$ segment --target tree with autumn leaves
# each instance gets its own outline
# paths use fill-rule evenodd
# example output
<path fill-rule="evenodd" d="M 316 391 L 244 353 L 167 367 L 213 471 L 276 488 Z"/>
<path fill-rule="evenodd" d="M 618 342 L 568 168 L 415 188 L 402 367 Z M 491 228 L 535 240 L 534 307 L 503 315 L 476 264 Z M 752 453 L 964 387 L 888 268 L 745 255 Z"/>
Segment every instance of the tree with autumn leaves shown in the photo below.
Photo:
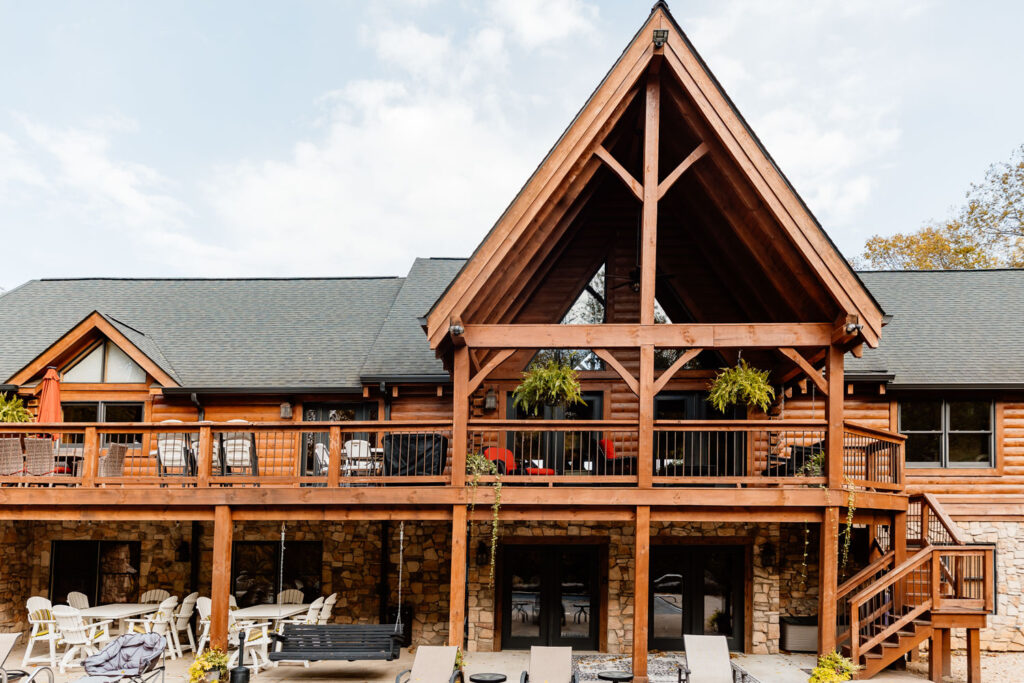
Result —
<path fill-rule="evenodd" d="M 1024 267 L 1024 145 L 1014 151 L 1008 162 L 994 164 L 988 169 L 982 182 L 973 184 L 966 193 L 965 202 L 949 219 L 927 225 L 916 231 L 888 236 L 873 235 L 865 244 L 865 250 L 857 265 L 871 269 L 895 269 L 918 270 L 941 269 L 971 269 L 1001 267 Z"/>

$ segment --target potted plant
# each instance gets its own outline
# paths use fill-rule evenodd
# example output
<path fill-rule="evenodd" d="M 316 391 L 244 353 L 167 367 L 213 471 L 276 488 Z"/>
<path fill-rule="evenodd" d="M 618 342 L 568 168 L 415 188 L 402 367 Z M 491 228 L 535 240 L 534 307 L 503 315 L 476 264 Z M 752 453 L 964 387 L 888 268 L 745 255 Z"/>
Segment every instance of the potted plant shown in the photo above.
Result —
<path fill-rule="evenodd" d="M 199 683 L 226 680 L 227 676 L 228 655 L 223 651 L 215 649 L 208 649 L 195 659 L 188 669 L 189 677 L 189 683 Z"/>
<path fill-rule="evenodd" d="M 535 360 L 523 375 L 523 379 L 513 392 L 513 400 L 515 406 L 536 416 L 544 406 L 567 406 L 584 403 L 581 393 L 581 388 L 577 373 L 570 364 L 556 357 L 551 357 L 545 361 Z"/>
<path fill-rule="evenodd" d="M 757 406 L 763 413 L 767 411 L 775 397 L 775 392 L 768 379 L 770 371 L 750 367 L 745 360 L 740 359 L 734 367 L 722 368 L 711 382 L 708 388 L 709 393 L 708 400 L 717 411 L 725 413 L 726 409 L 738 403 L 744 403 L 750 406 Z"/>
<path fill-rule="evenodd" d="M 812 671 L 809 683 L 841 683 L 847 681 L 851 681 L 855 673 L 861 668 L 850 659 L 834 651 L 819 657 L 816 666 Z"/>
<path fill-rule="evenodd" d="M 0 393 L 0 423 L 19 423 L 30 422 L 34 419 L 30 411 L 25 407 L 21 398 L 12 394 L 6 394 Z"/>

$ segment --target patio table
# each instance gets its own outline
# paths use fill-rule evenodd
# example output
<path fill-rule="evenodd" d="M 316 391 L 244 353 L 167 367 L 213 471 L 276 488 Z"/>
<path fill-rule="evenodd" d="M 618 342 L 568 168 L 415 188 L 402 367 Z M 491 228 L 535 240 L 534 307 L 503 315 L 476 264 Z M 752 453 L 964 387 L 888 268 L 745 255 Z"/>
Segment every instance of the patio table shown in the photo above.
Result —
<path fill-rule="evenodd" d="M 276 621 L 291 618 L 308 612 L 310 604 L 261 604 L 235 610 L 231 613 L 237 620 L 258 621 Z"/>
<path fill-rule="evenodd" d="M 159 604 L 153 603 L 114 603 L 95 606 L 81 610 L 81 616 L 88 620 L 112 620 L 118 622 L 120 631 L 124 633 L 124 620 L 142 616 L 156 612 L 159 608 Z"/>

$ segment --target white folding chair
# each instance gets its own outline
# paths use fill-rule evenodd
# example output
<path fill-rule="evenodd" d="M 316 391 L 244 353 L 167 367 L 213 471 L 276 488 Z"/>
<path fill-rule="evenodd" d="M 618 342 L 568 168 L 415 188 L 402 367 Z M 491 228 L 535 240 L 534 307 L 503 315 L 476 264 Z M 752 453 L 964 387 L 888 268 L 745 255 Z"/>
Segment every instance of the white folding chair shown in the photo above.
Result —
<path fill-rule="evenodd" d="M 22 667 L 26 667 L 32 664 L 44 663 L 52 667 L 57 667 L 56 646 L 60 638 L 52 611 L 52 604 L 48 599 L 34 595 L 28 599 L 26 605 L 30 630 L 26 647 L 22 662 Z M 32 656 L 32 651 L 36 643 L 44 643 L 48 650 L 48 655 Z"/>
<path fill-rule="evenodd" d="M 196 643 L 192 629 L 191 620 L 198 597 L 198 593 L 194 592 L 185 597 L 175 615 L 174 622 L 171 632 L 171 638 L 172 638 L 179 657 L 184 657 L 183 646 L 180 635 L 183 631 L 186 634 L 188 642 L 189 650 L 195 652 L 196 648 Z"/>
<path fill-rule="evenodd" d="M 107 620 L 86 624 L 79 610 L 64 604 L 53 607 L 52 612 L 61 640 L 66 647 L 64 654 L 58 665 L 59 671 L 64 674 L 68 666 L 74 665 L 86 657 L 98 653 L 100 645 L 110 640 L 109 627 L 111 620 Z"/>
<path fill-rule="evenodd" d="M 321 625 L 329 624 L 333 615 L 333 610 L 338 598 L 338 593 L 333 593 L 325 599 L 319 615 L 317 623 Z"/>
<path fill-rule="evenodd" d="M 67 599 L 68 605 L 77 609 L 81 610 L 89 608 L 89 601 L 87 596 L 80 592 L 68 592 Z"/>
<path fill-rule="evenodd" d="M 161 603 L 171 597 L 168 591 L 161 589 L 153 589 L 143 593 L 140 598 L 140 603 L 147 604 Z"/>
<path fill-rule="evenodd" d="M 278 593 L 277 600 L 277 604 L 301 604 L 304 599 L 303 591 L 296 589 L 286 589 Z"/>

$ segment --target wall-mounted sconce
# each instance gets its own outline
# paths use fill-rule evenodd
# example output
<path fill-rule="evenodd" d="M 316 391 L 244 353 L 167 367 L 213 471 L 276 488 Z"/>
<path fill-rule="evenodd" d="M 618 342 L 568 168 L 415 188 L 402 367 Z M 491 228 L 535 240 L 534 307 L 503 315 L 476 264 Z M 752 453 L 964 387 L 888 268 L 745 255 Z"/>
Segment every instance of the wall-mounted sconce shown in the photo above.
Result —
<path fill-rule="evenodd" d="M 497 399 L 497 395 L 495 389 L 491 386 L 488 390 L 485 396 L 484 403 L 484 407 L 486 411 L 491 412 L 496 410 L 498 406 Z"/>
<path fill-rule="evenodd" d="M 667 41 L 669 33 L 668 29 L 653 29 L 653 42 L 655 47 L 659 48 L 663 46 Z"/>
<path fill-rule="evenodd" d="M 292 406 L 290 402 L 284 402 L 280 404 L 280 419 L 292 419 L 293 414 L 293 410 Z"/>

